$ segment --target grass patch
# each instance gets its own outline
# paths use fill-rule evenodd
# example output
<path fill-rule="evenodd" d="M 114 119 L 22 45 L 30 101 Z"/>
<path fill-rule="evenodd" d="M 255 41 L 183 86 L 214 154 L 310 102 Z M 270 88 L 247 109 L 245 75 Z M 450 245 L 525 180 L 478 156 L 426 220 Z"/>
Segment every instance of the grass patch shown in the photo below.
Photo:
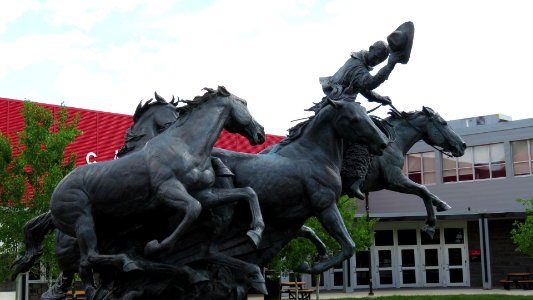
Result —
<path fill-rule="evenodd" d="M 361 299 L 365 299 L 388 300 L 412 300 L 410 299 L 419 300 L 480 300 L 510 300 L 523 299 L 527 296 L 512 295 L 493 294 L 491 295 L 434 295 L 400 296 L 392 296 L 374 297 L 358 298 Z M 357 298 L 342 298 L 336 300 L 353 300 Z"/>

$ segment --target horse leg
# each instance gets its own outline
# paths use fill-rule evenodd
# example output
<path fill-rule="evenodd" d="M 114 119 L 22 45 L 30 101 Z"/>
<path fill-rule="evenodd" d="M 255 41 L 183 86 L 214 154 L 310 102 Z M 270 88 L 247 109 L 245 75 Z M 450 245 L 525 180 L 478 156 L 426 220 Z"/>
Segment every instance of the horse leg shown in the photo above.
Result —
<path fill-rule="evenodd" d="M 321 261 L 327 258 L 327 248 L 325 244 L 323 242 L 316 234 L 313 229 L 304 225 L 304 226 L 301 227 L 297 233 L 297 237 L 302 237 L 307 239 L 313 243 L 317 251 L 319 257 L 319 261 Z"/>
<path fill-rule="evenodd" d="M 213 249 L 210 249 L 206 258 L 205 259 L 210 262 L 222 265 L 227 266 L 237 271 L 244 271 L 249 285 L 263 294 L 268 294 L 266 289 L 265 280 L 262 274 L 261 270 L 257 265 L 246 262 L 223 254 Z"/>
<path fill-rule="evenodd" d="M 92 215 L 88 214 L 84 214 L 78 218 L 75 228 L 76 228 L 76 235 L 78 242 L 80 252 L 80 256 L 79 273 L 81 278 L 84 283 L 90 283 L 94 288 L 95 284 L 92 269 L 89 259 L 98 256 L 97 243 L 97 239 L 94 222 Z"/>
<path fill-rule="evenodd" d="M 224 205 L 233 203 L 237 201 L 244 201 L 248 202 L 252 215 L 252 220 L 251 229 L 246 233 L 251 243 L 257 248 L 261 240 L 262 234 L 265 227 L 258 199 L 254 190 L 248 186 L 244 188 L 215 188 L 201 191 L 194 196 L 201 202 L 202 206 L 209 209 Z"/>
<path fill-rule="evenodd" d="M 351 257 L 354 253 L 355 249 L 355 244 L 351 238 L 347 230 L 337 206 L 336 205 L 333 199 L 330 204 L 323 208 L 315 214 L 319 221 L 326 230 L 341 246 L 341 251 L 332 257 L 323 261 L 316 263 L 312 267 L 306 266 L 302 266 L 298 271 L 305 273 L 315 274 L 319 274 Z M 312 202 L 317 203 L 317 200 Z"/>
<path fill-rule="evenodd" d="M 428 191 L 429 195 L 431 198 L 432 203 L 435 207 L 437 211 L 438 212 L 442 212 L 451 209 L 451 206 L 447 204 L 447 203 L 443 201 L 437 196 Z"/>
<path fill-rule="evenodd" d="M 75 273 L 71 272 L 61 272 L 58 277 L 54 283 L 46 292 L 41 295 L 41 300 L 62 300 L 66 299 L 68 290 L 70 289 Z"/>
<path fill-rule="evenodd" d="M 156 239 L 148 242 L 144 250 L 146 256 L 153 256 L 163 252 L 171 251 L 179 238 L 189 227 L 191 223 L 197 219 L 201 212 L 202 208 L 200 202 L 189 194 L 181 183 L 176 179 L 172 179 L 164 182 L 158 187 L 156 194 L 156 201 L 160 201 L 164 206 L 183 213 L 183 217 L 181 222 L 174 230 L 171 234 L 160 243 Z"/>
<path fill-rule="evenodd" d="M 389 187 L 390 190 L 406 194 L 411 194 L 419 196 L 423 201 L 426 209 L 427 215 L 426 223 L 422 229 L 424 231 L 433 238 L 435 232 L 436 218 L 434 210 L 432 204 L 432 195 L 426 187 L 420 184 L 414 182 L 402 175 L 392 184 Z"/>

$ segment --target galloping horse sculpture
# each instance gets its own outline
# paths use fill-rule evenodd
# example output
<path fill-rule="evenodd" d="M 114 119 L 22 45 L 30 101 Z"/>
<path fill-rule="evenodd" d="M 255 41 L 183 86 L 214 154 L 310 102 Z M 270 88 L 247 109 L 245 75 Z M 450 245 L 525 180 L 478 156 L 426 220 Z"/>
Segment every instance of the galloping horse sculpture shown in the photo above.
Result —
<path fill-rule="evenodd" d="M 364 193 L 386 189 L 402 193 L 417 195 L 422 198 L 427 212 L 426 224 L 422 229 L 431 236 L 434 236 L 436 219 L 432 204 L 436 207 L 437 211 L 445 211 L 451 207 L 429 191 L 425 186 L 412 181 L 402 172 L 405 156 L 411 147 L 417 142 L 422 140 L 431 146 L 439 147 L 443 153 L 456 157 L 462 156 L 466 148 L 466 144 L 460 136 L 456 134 L 443 118 L 431 108 L 423 107 L 422 111 L 406 113 L 400 113 L 395 110 L 390 111 L 391 116 L 384 120 L 383 125 L 387 127 L 392 134 L 390 145 L 385 150 L 382 156 L 377 156 L 373 158 L 361 189 Z M 343 185 L 343 193 L 353 197 L 353 193 L 350 187 L 355 180 L 348 175 L 343 175 L 342 179 Z"/>
<path fill-rule="evenodd" d="M 182 214 L 181 223 L 160 243 L 155 240 L 150 241 L 143 250 L 147 256 L 155 256 L 172 250 L 180 236 L 198 216 L 201 210 L 201 204 L 189 194 L 189 190 L 203 203 L 213 205 L 217 202 L 225 203 L 237 197 L 256 197 L 250 188 L 236 190 L 234 194 L 228 193 L 219 194 L 210 188 L 214 182 L 214 176 L 208 154 L 223 128 L 229 131 L 238 133 L 248 138 L 253 145 L 263 142 L 265 137 L 263 129 L 248 112 L 245 101 L 231 94 L 222 86 L 218 91 L 210 90 L 203 96 L 187 102 L 188 105 L 178 109 L 183 117 L 173 124 L 162 134 L 153 139 L 142 149 L 118 160 L 79 167 L 65 177 L 55 190 L 51 202 L 51 210 L 54 223 L 49 224 L 70 235 L 77 237 L 80 248 L 80 273 L 86 280 L 92 280 L 90 266 L 101 259 L 107 262 L 110 257 L 98 255 L 95 224 L 107 229 L 116 227 L 119 222 L 123 228 L 134 227 L 143 222 L 142 218 L 167 217 L 178 212 Z M 262 218 L 254 220 L 253 236 L 260 237 L 263 227 Z M 195 122 L 184 122 L 191 117 Z"/>
<path fill-rule="evenodd" d="M 221 159 L 235 174 L 234 182 L 236 186 L 250 186 L 255 190 L 259 198 L 266 227 L 260 247 L 257 251 L 246 246 L 236 250 L 228 244 L 226 250 L 221 245 L 221 251 L 227 251 L 245 256 L 247 260 L 263 266 L 285 245 L 277 243 L 278 240 L 289 239 L 297 234 L 306 220 L 314 215 L 341 246 L 341 253 L 301 271 L 318 274 L 352 256 L 355 245 L 348 233 L 336 205 L 341 191 L 340 171 L 342 160 L 344 142 L 348 141 L 368 144 L 371 153 L 381 155 L 387 144 L 387 140 L 366 113 L 365 109 L 352 99 L 336 100 L 325 98 L 321 109 L 315 116 L 291 129 L 289 136 L 268 153 L 262 154 L 248 154 L 219 149 L 214 149 L 212 155 Z"/>
<path fill-rule="evenodd" d="M 268 243 L 261 243 L 259 252 L 243 243 L 239 244 L 241 248 L 234 251 L 235 255 L 242 257 L 249 257 L 249 261 L 265 264 L 281 245 L 272 241 L 278 240 L 279 230 L 284 231 L 279 236 L 285 236 L 284 225 L 289 225 L 289 232 L 291 236 L 298 234 L 300 228 L 306 218 L 315 213 L 316 208 L 326 215 L 321 219 L 332 221 L 328 226 L 334 228 L 335 237 L 341 239 L 347 238 L 343 248 L 343 254 L 339 256 L 332 262 L 319 266 L 318 272 L 344 259 L 353 248 L 353 244 L 347 235 L 343 236 L 345 229 L 341 219 L 337 219 L 335 202 L 341 189 L 339 178 L 340 162 L 342 155 L 343 136 L 346 140 L 368 143 L 373 153 L 380 154 L 386 144 L 386 140 L 368 117 L 363 107 L 352 101 L 337 101 L 329 100 L 320 115 L 315 117 L 291 130 L 291 134 L 276 153 L 251 155 L 262 164 L 268 164 L 272 161 L 279 161 L 269 170 L 279 172 L 286 166 L 292 170 L 286 174 L 278 174 L 274 190 L 283 193 L 283 189 L 293 183 L 304 186 L 292 191 L 290 195 L 297 195 L 296 202 L 280 210 L 290 209 L 297 212 L 301 206 L 303 214 L 299 212 L 289 216 L 274 212 L 271 217 L 273 227 L 269 229 L 270 234 Z M 264 184 L 264 180 L 272 180 L 271 176 L 263 176 L 267 174 L 274 175 L 269 171 L 253 178 L 257 185 Z M 272 204 L 268 202 L 276 197 L 275 192 L 270 199 L 265 199 L 263 206 L 272 211 Z M 218 246 L 222 252 L 233 253 L 224 243 Z M 234 238 L 234 232 L 242 232 L 242 228 L 237 230 L 232 228 L 226 235 Z M 296 150 L 305 149 L 313 154 L 307 157 Z M 298 221 L 298 226 L 292 226 L 293 222 L 285 224 L 295 216 Z M 261 192 L 265 193 L 268 186 L 264 186 Z M 175 259 L 180 263 L 179 252 Z M 186 240 L 179 244 L 189 245 Z M 251 156 L 241 153 L 234 153 L 238 155 Z M 234 152 L 224 151 L 226 155 Z M 247 164 L 251 161 L 246 158 Z M 253 171 L 253 166 L 248 172 Z"/>

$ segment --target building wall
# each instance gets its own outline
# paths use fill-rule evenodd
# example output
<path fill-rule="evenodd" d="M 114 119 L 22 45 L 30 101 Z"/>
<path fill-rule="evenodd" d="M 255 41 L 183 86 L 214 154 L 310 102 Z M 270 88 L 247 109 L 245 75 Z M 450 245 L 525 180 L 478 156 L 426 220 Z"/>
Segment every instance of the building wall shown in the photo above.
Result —
<path fill-rule="evenodd" d="M 84 133 L 77 137 L 74 142 L 67 147 L 66 153 L 75 152 L 77 155 L 76 166 L 88 163 L 87 161 L 93 162 L 104 161 L 114 159 L 116 151 L 118 151 L 123 144 L 126 131 L 133 123 L 132 116 L 128 115 L 91 110 L 70 107 L 66 107 L 72 118 L 76 114 L 80 114 L 80 120 L 77 128 Z M 19 100 L 0 98 L 0 130 L 4 135 L 8 135 L 15 146 L 17 142 L 16 132 L 21 131 L 24 125 L 24 121 L 20 112 L 24 102 Z M 238 135 L 223 131 L 216 143 L 215 147 L 236 151 L 250 153 L 257 153 L 271 145 L 280 141 L 284 137 L 267 134 L 265 143 L 261 145 L 251 146 L 245 137 Z M 55 114 L 61 107 L 57 105 L 38 104 L 50 110 Z M 132 112 L 136 109 L 132 106 Z"/>
<path fill-rule="evenodd" d="M 76 114 L 80 114 L 80 120 L 77 127 L 83 134 L 77 137 L 72 144 L 67 147 L 66 153 L 75 152 L 77 155 L 76 166 L 86 164 L 87 157 L 89 153 L 94 153 L 97 157 L 91 157 L 90 161 L 101 161 L 113 159 L 116 151 L 120 148 L 124 140 L 124 135 L 126 131 L 132 123 L 132 117 L 127 115 L 104 112 L 77 108 L 67 107 L 69 113 L 71 118 Z M 4 135 L 8 135 L 15 146 L 18 141 L 15 133 L 22 130 L 24 126 L 24 121 L 20 111 L 23 106 L 24 101 L 10 99 L 0 98 L 0 126 L 0 130 Z M 50 110 L 55 114 L 61 107 L 56 105 L 38 104 Z"/>
<path fill-rule="evenodd" d="M 511 141 L 533 139 L 533 119 L 526 119 L 517 121 L 496 123 L 456 129 L 457 133 L 462 136 L 468 147 L 496 143 L 504 143 L 505 154 L 506 178 L 443 183 L 442 176 L 442 155 L 423 142 L 416 143 L 408 153 L 418 153 L 430 151 L 435 151 L 435 168 L 437 176 L 435 184 L 426 186 L 430 191 L 452 206 L 449 211 L 437 213 L 437 223 L 452 219 L 456 220 L 467 219 L 468 237 L 468 249 L 480 249 L 479 219 L 482 214 L 487 216 L 489 226 L 488 230 L 490 242 L 491 276 L 493 288 L 501 287 L 498 282 L 509 272 L 533 272 L 533 259 L 514 251 L 515 247 L 510 238 L 512 223 L 523 218 L 514 219 L 502 216 L 523 216 L 525 208 L 522 204 L 517 202 L 516 198 L 524 198 L 529 199 L 533 197 L 533 176 L 514 176 Z M 384 220 L 391 219 L 406 221 L 412 219 L 425 218 L 426 212 L 421 197 L 384 190 L 370 193 L 370 215 Z M 469 257 L 470 286 L 481 288 L 483 284 L 481 259 Z"/>
<path fill-rule="evenodd" d="M 482 287 L 482 274 L 481 257 L 470 257 L 470 282 L 472 287 Z M 479 221 L 467 221 L 468 239 L 468 245 L 469 249 L 481 249 L 479 235 Z"/>
<path fill-rule="evenodd" d="M 499 287 L 498 281 L 506 278 L 506 274 L 510 272 L 533 272 L 533 258 L 526 255 L 515 252 L 516 247 L 510 238 L 510 233 L 514 220 L 510 219 L 504 220 L 489 220 L 490 245 L 491 253 L 492 281 L 493 287 Z"/>

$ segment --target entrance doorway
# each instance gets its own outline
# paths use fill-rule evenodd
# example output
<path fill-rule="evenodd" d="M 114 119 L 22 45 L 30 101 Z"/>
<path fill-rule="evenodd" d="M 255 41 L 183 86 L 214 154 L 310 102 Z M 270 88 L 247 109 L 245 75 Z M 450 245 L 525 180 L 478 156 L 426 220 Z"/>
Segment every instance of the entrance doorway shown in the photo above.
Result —
<path fill-rule="evenodd" d="M 469 286 L 469 272 L 467 255 L 468 251 L 466 238 L 466 222 L 452 222 L 441 221 L 433 239 L 420 229 L 423 224 L 411 222 L 399 223 L 380 223 L 375 230 L 375 245 L 372 249 L 372 275 L 375 288 L 410 287 Z M 396 228 L 385 228 L 393 224 Z M 358 265 L 356 256 L 355 266 Z M 359 271 L 355 267 L 355 272 Z"/>

